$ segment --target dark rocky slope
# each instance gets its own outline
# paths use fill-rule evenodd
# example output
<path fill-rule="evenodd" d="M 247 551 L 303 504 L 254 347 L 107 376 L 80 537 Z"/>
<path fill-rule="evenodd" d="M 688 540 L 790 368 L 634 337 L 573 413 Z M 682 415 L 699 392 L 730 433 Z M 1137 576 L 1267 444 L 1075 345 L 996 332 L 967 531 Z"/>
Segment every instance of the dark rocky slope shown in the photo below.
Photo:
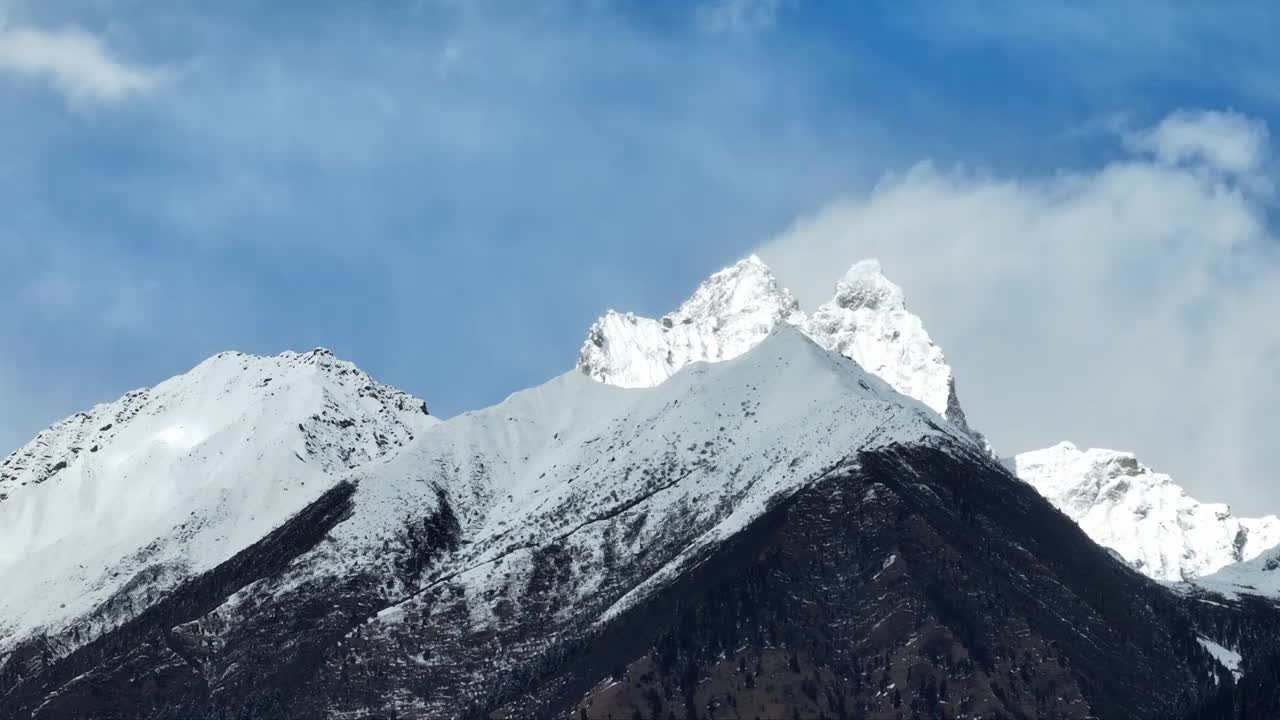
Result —
<path fill-rule="evenodd" d="M 1217 605 L 1213 614 L 1131 571 L 1086 539 L 1074 524 L 1051 509 L 1032 489 L 1013 482 L 979 460 L 917 446 L 861 456 L 861 470 L 819 482 L 783 504 L 654 601 L 611 624 L 565 669 L 538 680 L 503 709 L 511 716 L 660 717 L 928 717 L 1089 718 L 1272 717 L 1278 684 L 1261 669 L 1274 660 L 1280 614 L 1265 602 L 1237 608 Z M 1240 687 L 1197 644 L 1197 636 L 1219 637 L 1232 624 L 1257 655 Z"/>

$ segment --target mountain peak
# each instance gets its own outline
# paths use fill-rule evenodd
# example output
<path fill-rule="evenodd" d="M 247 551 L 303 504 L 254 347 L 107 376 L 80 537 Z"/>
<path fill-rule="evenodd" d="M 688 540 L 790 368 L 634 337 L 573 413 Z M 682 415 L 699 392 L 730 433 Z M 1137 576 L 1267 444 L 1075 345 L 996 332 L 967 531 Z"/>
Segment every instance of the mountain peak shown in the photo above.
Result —
<path fill-rule="evenodd" d="M 722 323 L 733 323 L 741 317 L 755 315 L 765 319 L 796 311 L 800 307 L 789 291 L 781 287 L 769 267 L 755 255 L 750 256 L 713 274 L 699 285 L 691 297 L 667 318 L 675 322 L 693 322 L 713 318 Z"/>
<path fill-rule="evenodd" d="M 852 310 L 862 308 L 892 310 L 906 310 L 905 297 L 901 288 L 884 275 L 879 261 L 875 259 L 865 259 L 853 264 L 836 285 L 836 291 L 832 301 L 836 305 Z"/>
<path fill-rule="evenodd" d="M 818 308 L 804 324 L 804 331 L 823 347 L 851 358 L 868 370 L 882 378 L 900 393 L 918 399 L 984 444 L 985 440 L 969 427 L 956 395 L 954 376 L 941 351 L 925 330 L 921 319 L 907 310 L 903 290 L 885 276 L 878 260 L 870 259 L 854 263 L 836 284 L 832 299 Z"/>
<path fill-rule="evenodd" d="M 956 396 L 953 375 L 941 352 L 925 332 L 921 319 L 907 311 L 903 291 L 885 276 L 877 259 L 855 262 L 836 284 L 833 299 L 819 308 L 812 317 L 806 317 L 791 293 L 780 285 L 766 264 L 753 254 L 710 276 L 677 310 L 656 320 L 610 311 L 592 326 L 578 358 L 578 370 L 599 381 L 625 387 L 649 387 L 659 384 L 689 362 L 726 360 L 745 352 L 782 324 L 793 324 L 824 349 L 846 356 L 887 382 L 897 392 L 923 402 L 985 446 L 985 438 L 970 428 Z"/>
<path fill-rule="evenodd" d="M 1176 581 L 1208 575 L 1229 564 L 1250 560 L 1280 541 L 1280 519 L 1275 517 L 1241 518 L 1233 515 L 1229 507 L 1218 503 L 1203 503 L 1191 497 L 1166 474 L 1156 472 L 1141 463 L 1134 453 L 1097 448 L 1082 449 L 1067 441 L 1044 449 L 1023 453 L 1005 462 L 1011 470 L 1072 519 L 1099 544 L 1111 548 L 1141 572 L 1157 579 Z"/>
<path fill-rule="evenodd" d="M 169 580 L 213 566 L 266 532 L 332 485 L 338 475 L 386 457 L 436 422 L 421 399 L 377 382 L 354 365 L 323 350 L 264 357 L 229 351 L 211 357 L 185 373 L 73 415 L 52 426 L 0 462 L 0 570 L 29 581 L 0 590 L 0 618 L 30 629 L 63 621 L 118 592 L 143 564 L 167 563 Z M 37 598 L 56 589 L 78 599 L 64 608 L 49 608 Z M 180 534 L 145 558 L 140 555 L 156 538 Z"/>
<path fill-rule="evenodd" d="M 330 349 L 323 347 L 317 347 L 309 351 L 301 353 L 293 353 L 287 352 L 282 354 L 285 356 L 295 356 L 304 361 L 318 363 L 337 360 L 336 354 Z"/>
<path fill-rule="evenodd" d="M 798 303 L 787 290 L 781 287 L 767 266 L 753 255 L 717 272 L 704 281 L 680 307 L 658 320 L 610 311 L 592 326 L 582 347 L 577 365 L 582 372 L 599 381 L 624 387 L 650 387 L 661 383 L 682 367 L 692 362 L 726 360 L 740 355 L 760 341 L 782 322 L 796 322 L 800 319 Z"/>

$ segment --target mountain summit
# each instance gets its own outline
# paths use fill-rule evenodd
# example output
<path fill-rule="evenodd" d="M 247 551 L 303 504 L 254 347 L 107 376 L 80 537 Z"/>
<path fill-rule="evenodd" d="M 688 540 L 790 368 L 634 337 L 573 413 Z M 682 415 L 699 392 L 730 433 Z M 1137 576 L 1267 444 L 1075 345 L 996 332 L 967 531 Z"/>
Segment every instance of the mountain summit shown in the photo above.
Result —
<path fill-rule="evenodd" d="M 710 276 L 677 311 L 658 320 L 610 311 L 592 326 L 578 358 L 577 369 L 599 381 L 624 387 L 653 387 L 688 363 L 725 361 L 748 350 L 781 324 L 795 325 L 821 346 L 852 359 L 904 395 L 919 400 L 983 443 L 981 436 L 970 428 L 956 395 L 954 376 L 939 347 L 931 341 L 919 317 L 908 311 L 902 289 L 885 277 L 877 260 L 856 262 L 836 284 L 834 296 L 807 318 L 789 291 L 781 287 L 767 266 L 754 255 Z"/>
<path fill-rule="evenodd" d="M 929 337 L 920 318 L 908 311 L 903 291 L 883 274 L 878 260 L 865 260 L 854 264 L 836 285 L 834 297 L 819 307 L 804 324 L 805 332 L 823 347 L 853 359 L 869 371 L 882 378 L 902 394 L 918 399 L 959 427 L 969 430 L 967 420 L 956 396 L 954 376 L 940 349 Z"/>
<path fill-rule="evenodd" d="M 1188 580 L 1208 575 L 1230 564 L 1251 560 L 1280 542 L 1280 518 L 1271 515 L 1260 518 L 1239 518 L 1225 504 L 1203 503 L 1191 497 L 1167 475 L 1148 469 L 1131 453 L 1102 449 L 1081 449 L 1066 441 L 1049 448 L 1019 454 L 1005 464 L 1077 523 L 1098 543 L 1114 550 L 1141 572 L 1156 579 L 1171 581 Z"/>
<path fill-rule="evenodd" d="M 232 352 L 216 355 L 184 374 L 62 420 L 0 462 L 0 575 L 16 581 L 0 583 L 0 651 L 37 631 L 59 639 L 56 646 L 68 649 L 123 621 L 174 586 L 221 563 L 254 542 L 328 490 L 338 475 L 389 456 L 436 422 L 422 400 L 374 381 L 368 374 L 324 349 L 264 357 Z M 96 618 L 91 624 L 76 621 L 89 612 Z"/>
<path fill-rule="evenodd" d="M 724 361 L 740 355 L 763 340 L 775 328 L 785 322 L 796 324 L 803 320 L 798 303 L 786 289 L 782 288 L 764 263 L 753 255 L 712 275 L 676 311 L 657 320 L 609 311 L 593 324 L 581 349 L 578 366 L 582 372 L 599 381 L 622 387 L 652 387 L 664 381 L 687 364 L 700 361 Z"/>

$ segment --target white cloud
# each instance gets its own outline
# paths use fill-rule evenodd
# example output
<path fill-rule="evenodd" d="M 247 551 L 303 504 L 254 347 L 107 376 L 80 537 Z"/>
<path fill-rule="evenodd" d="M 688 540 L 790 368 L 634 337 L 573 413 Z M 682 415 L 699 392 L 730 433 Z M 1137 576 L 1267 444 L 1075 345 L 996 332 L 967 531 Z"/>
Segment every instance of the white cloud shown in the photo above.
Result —
<path fill-rule="evenodd" d="M 113 56 L 96 36 L 79 29 L 49 31 L 30 28 L 0 28 L 0 70 L 23 76 L 44 80 L 72 102 L 99 101 L 106 102 L 117 101 L 154 90 L 163 81 L 164 73 L 160 70 L 127 63 Z"/>
<path fill-rule="evenodd" d="M 1153 154 L 1159 160 L 1169 164 L 1204 163 L 1219 171 L 1242 175 L 1259 171 L 1261 163 L 1267 158 L 1268 134 L 1265 123 L 1238 113 L 1199 110 L 1177 112 L 1170 115 L 1153 128 L 1131 134 L 1129 139 L 1135 149 Z"/>
<path fill-rule="evenodd" d="M 1147 463 L 1169 472 L 1206 499 L 1236 501 L 1250 511 L 1280 511 L 1279 447 L 1273 440 L 1276 407 L 1280 407 L 1280 322 L 1280 243 L 1267 226 L 1268 201 L 1242 173 L 1267 167 L 1265 128 L 1247 118 L 1219 113 L 1178 113 L 1141 134 L 1143 149 L 1087 172 L 1028 179 L 1002 178 L 967 170 L 942 171 L 925 162 L 905 174 L 886 177 L 870 194 L 838 200 L 757 250 L 810 307 L 826 298 L 839 268 L 861 257 L 880 257 L 887 273 L 905 286 L 908 297 L 957 370 L 960 397 L 975 424 L 990 434 L 1000 452 L 1013 453 L 1072 438 L 1076 443 L 1136 450 Z"/>

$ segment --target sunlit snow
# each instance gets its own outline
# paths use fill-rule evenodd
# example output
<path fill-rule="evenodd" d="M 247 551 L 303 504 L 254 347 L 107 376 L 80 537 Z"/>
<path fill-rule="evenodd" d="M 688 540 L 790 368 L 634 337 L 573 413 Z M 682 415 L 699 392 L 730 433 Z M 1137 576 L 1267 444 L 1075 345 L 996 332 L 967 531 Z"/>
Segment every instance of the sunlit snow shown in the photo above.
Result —
<path fill-rule="evenodd" d="M 376 383 L 353 365 L 319 350 L 264 358 L 236 353 L 216 355 L 187 373 L 60 422 L 0 462 L 0 590 L 0 651 L 37 629 L 55 630 L 124 590 L 154 594 L 215 565 L 263 536 L 327 489 L 341 473 L 387 455 L 436 422 L 418 399 Z M 135 586 L 129 584 L 145 570 L 151 579 Z"/>
<path fill-rule="evenodd" d="M 1007 464 L 1021 478 L 1031 484 L 1054 505 L 1078 523 L 1094 541 L 1119 553 L 1124 559 L 1146 575 L 1160 580 L 1177 581 L 1208 575 L 1229 564 L 1252 559 L 1280 541 L 1280 520 L 1273 516 L 1246 519 L 1235 516 L 1225 504 L 1202 503 L 1189 495 L 1167 475 L 1155 472 L 1140 463 L 1133 454 L 1102 449 L 1083 450 L 1066 441 L 1049 448 L 1017 455 Z"/>

